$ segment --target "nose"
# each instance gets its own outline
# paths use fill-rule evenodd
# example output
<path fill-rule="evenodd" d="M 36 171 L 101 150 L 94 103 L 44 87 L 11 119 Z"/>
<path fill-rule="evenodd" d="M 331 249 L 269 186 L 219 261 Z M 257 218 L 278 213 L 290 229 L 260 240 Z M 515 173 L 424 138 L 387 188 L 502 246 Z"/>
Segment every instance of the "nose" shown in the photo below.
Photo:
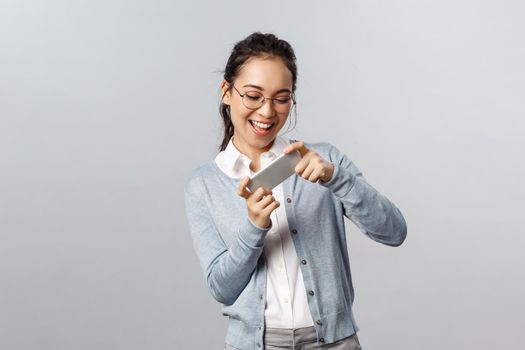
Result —
<path fill-rule="evenodd" d="M 261 116 L 269 118 L 270 117 L 274 116 L 275 112 L 273 101 L 269 99 L 266 99 L 263 103 L 263 104 L 257 111 Z"/>

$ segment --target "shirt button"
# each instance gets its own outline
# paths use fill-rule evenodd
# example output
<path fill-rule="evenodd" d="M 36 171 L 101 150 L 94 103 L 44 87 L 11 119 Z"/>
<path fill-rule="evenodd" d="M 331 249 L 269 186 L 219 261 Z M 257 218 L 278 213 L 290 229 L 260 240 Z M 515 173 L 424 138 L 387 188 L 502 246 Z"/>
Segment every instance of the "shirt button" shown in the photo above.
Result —
<path fill-rule="evenodd" d="M 307 261 L 303 259 L 301 262 L 304 266 L 305 265 L 307 264 Z"/>
<path fill-rule="evenodd" d="M 291 203 L 292 202 L 291 198 L 288 198 L 286 199 L 288 203 Z"/>
<path fill-rule="evenodd" d="M 286 297 L 284 300 L 284 303 L 288 303 L 289 301 Z"/>
<path fill-rule="evenodd" d="M 311 291 L 308 291 L 308 294 L 312 296 L 314 295 L 314 291 L 313 290 L 309 290 Z"/>
<path fill-rule="evenodd" d="M 316 324 L 321 325 L 322 325 L 322 324 L 321 320 L 317 320 L 316 323 Z"/>
<path fill-rule="evenodd" d="M 292 231 L 290 231 L 294 234 L 297 234 L 297 230 L 296 229 L 292 229 Z"/>

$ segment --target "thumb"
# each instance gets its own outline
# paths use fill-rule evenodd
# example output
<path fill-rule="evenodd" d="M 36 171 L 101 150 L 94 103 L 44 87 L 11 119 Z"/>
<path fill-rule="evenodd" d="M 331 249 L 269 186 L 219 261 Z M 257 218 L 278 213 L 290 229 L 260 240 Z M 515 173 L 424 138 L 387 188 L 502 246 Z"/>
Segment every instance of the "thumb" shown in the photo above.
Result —
<path fill-rule="evenodd" d="M 237 191 L 238 195 L 246 199 L 251 195 L 251 193 L 246 187 L 249 181 L 250 180 L 248 176 L 246 176 L 242 178 L 239 184 Z"/>

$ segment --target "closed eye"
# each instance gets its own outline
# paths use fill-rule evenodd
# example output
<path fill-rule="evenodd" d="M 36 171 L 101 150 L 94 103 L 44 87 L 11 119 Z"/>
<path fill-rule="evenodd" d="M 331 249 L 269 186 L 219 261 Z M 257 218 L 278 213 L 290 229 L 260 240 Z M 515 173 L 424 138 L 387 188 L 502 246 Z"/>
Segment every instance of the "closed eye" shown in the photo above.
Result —
<path fill-rule="evenodd" d="M 284 104 L 289 102 L 291 98 L 290 97 L 287 97 L 283 98 L 277 98 L 274 100 L 278 103 Z"/>
<path fill-rule="evenodd" d="M 245 95 L 247 98 L 253 101 L 256 101 L 261 99 L 261 96 L 259 95 Z"/>

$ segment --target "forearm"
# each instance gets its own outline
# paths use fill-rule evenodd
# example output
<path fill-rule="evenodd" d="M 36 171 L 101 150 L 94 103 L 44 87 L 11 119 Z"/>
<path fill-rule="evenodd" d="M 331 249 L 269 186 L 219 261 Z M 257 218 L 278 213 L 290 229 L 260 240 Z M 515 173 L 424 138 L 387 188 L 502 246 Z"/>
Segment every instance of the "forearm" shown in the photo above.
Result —
<path fill-rule="evenodd" d="M 343 204 L 344 210 L 344 215 L 353 221 L 360 229 L 364 233 L 372 239 L 378 242 L 391 246 L 398 246 L 403 243 L 407 235 L 407 227 L 405 219 L 400 211 L 388 198 L 377 191 L 376 189 L 366 182 L 361 173 L 353 164 L 345 166 L 345 161 L 341 164 L 334 162 L 334 172 L 331 179 L 327 182 L 320 184 L 330 189 L 338 200 Z"/>
<path fill-rule="evenodd" d="M 247 218 L 246 225 L 239 229 L 239 233 L 235 242 L 224 252 L 211 262 L 207 270 L 207 283 L 211 293 L 215 299 L 224 304 L 228 305 L 233 304 L 248 282 L 257 265 L 259 257 L 263 251 L 264 245 L 264 240 L 266 233 L 271 227 L 265 228 L 261 228 L 255 225 Z"/>

